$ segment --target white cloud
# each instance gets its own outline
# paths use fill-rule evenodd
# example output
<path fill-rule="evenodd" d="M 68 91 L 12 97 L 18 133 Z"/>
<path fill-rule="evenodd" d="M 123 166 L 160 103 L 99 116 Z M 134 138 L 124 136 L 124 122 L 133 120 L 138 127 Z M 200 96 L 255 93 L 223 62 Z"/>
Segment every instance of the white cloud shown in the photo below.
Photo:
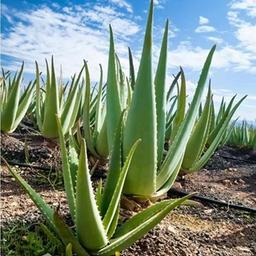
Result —
<path fill-rule="evenodd" d="M 250 52 L 255 55 L 256 53 L 256 25 L 250 24 L 245 24 L 241 26 L 240 26 L 235 33 L 236 37 L 240 42 L 242 47 L 246 50 Z"/>
<path fill-rule="evenodd" d="M 223 39 L 219 37 L 216 37 L 210 36 L 208 37 L 207 38 L 207 39 L 215 43 L 219 44 L 223 43 Z"/>
<path fill-rule="evenodd" d="M 165 1 L 167 0 L 154 0 L 154 6 L 159 9 L 163 9 L 164 7 Z"/>
<path fill-rule="evenodd" d="M 212 62 L 212 68 L 217 69 L 221 69 L 239 71 L 243 71 L 250 72 L 255 74 L 256 70 L 254 68 L 253 61 L 252 63 L 254 57 L 248 53 L 239 50 L 234 47 L 230 46 L 226 46 L 222 48 L 217 48 L 217 49 Z M 209 49 L 198 47 L 194 47 L 188 42 L 181 42 L 176 49 L 172 49 L 169 53 L 169 67 L 172 68 L 177 67 L 178 64 L 185 68 L 188 68 L 195 71 L 200 71 L 207 56 Z"/>
<path fill-rule="evenodd" d="M 209 24 L 209 19 L 203 16 L 199 16 L 199 25 L 195 30 L 196 33 L 207 33 L 216 31 L 216 29 L 212 26 L 206 24 Z"/>
<path fill-rule="evenodd" d="M 241 13 L 243 10 L 248 15 L 255 18 L 256 16 L 256 1 L 254 0 L 236 0 L 231 2 L 230 9 L 232 10 L 227 13 L 227 17 L 231 25 L 235 27 L 234 35 L 238 41 L 239 42 L 237 47 L 241 50 L 240 51 L 251 55 L 251 59 L 252 59 L 254 63 L 254 67 L 251 68 L 255 71 L 256 69 L 255 65 L 256 59 L 255 55 L 256 53 L 256 25 L 255 21 L 250 21 L 246 20 L 246 16 Z"/>
<path fill-rule="evenodd" d="M 125 8 L 128 12 L 132 13 L 133 11 L 132 7 L 127 1 L 123 0 L 108 0 L 111 2 L 122 8 Z"/>
<path fill-rule="evenodd" d="M 209 19 L 203 16 L 200 16 L 199 19 L 199 25 L 205 25 L 209 23 Z"/>
<path fill-rule="evenodd" d="M 103 64 L 105 71 L 107 67 L 109 31 L 108 26 L 111 22 L 113 28 L 116 44 L 116 49 L 122 63 L 126 69 L 128 69 L 127 54 L 127 49 L 130 36 L 135 36 L 140 29 L 139 25 L 130 18 L 119 12 L 114 8 L 107 6 L 101 6 L 96 4 L 87 9 L 77 6 L 69 7 L 64 10 L 60 10 L 56 11 L 48 7 L 40 6 L 33 10 L 27 12 L 15 10 L 6 10 L 5 16 L 11 14 L 16 21 L 11 23 L 11 28 L 8 34 L 4 35 L 2 41 L 2 53 L 15 59 L 15 61 L 10 61 L 6 63 L 5 68 L 12 69 L 17 68 L 17 62 L 24 60 L 26 72 L 35 73 L 34 61 L 37 60 L 42 68 L 44 65 L 44 59 L 54 55 L 57 71 L 62 63 L 63 68 L 63 74 L 69 76 L 78 71 L 82 65 L 83 58 L 87 60 L 91 71 L 92 80 L 98 80 L 99 63 Z"/>
<path fill-rule="evenodd" d="M 254 0 L 235 0 L 231 2 L 231 9 L 236 10 L 242 10 L 246 11 L 247 14 L 252 17 L 256 17 L 256 1 Z"/>
<path fill-rule="evenodd" d="M 217 30 L 212 26 L 204 25 L 203 25 L 198 27 L 195 29 L 196 34 L 197 33 L 204 33 L 213 32 Z"/>

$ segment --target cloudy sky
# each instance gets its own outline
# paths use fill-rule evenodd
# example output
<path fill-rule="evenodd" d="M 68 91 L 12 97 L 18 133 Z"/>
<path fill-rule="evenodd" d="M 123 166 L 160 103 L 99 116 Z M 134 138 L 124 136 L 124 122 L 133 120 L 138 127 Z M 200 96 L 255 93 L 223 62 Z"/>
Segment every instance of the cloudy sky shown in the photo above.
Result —
<path fill-rule="evenodd" d="M 135 64 L 137 68 L 142 46 L 143 35 L 149 2 L 148 0 L 97 0 L 93 1 L 79 0 L 58 0 L 54 1 L 46 0 L 2 0 L 1 49 L 1 59 L 3 67 L 10 70 L 16 70 L 24 59 L 25 63 L 25 80 L 32 78 L 35 70 L 35 59 L 44 71 L 44 59 L 54 55 L 57 70 L 62 66 L 63 74 L 66 78 L 78 72 L 82 65 L 83 59 L 88 61 L 93 81 L 97 81 L 99 76 L 99 62 L 104 66 L 106 74 L 108 50 L 108 25 L 112 23 L 117 51 L 124 69 L 128 70 L 127 46 L 131 46 L 135 59 Z M 235 94 L 240 98 L 247 93 L 249 95 L 241 107 L 238 114 L 241 118 L 256 120 L 256 0 L 216 0 L 212 1 L 198 0 L 155 0 L 154 27 L 154 63 L 157 61 L 163 29 L 166 18 L 170 19 L 170 30 L 168 64 L 168 77 L 177 72 L 179 65 L 184 68 L 188 82 L 189 90 L 191 94 L 197 82 L 202 65 L 209 50 L 213 44 L 217 43 L 217 48 L 210 74 L 216 102 L 220 102 L 222 95 L 229 99 Z"/>

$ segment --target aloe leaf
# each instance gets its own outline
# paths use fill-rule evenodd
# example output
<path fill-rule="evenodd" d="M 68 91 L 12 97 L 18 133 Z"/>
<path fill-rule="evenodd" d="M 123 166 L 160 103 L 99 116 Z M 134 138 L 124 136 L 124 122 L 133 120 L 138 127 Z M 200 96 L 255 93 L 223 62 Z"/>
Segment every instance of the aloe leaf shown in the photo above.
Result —
<path fill-rule="evenodd" d="M 54 66 L 53 58 L 52 56 L 51 65 L 51 76 L 50 76 L 47 63 L 47 85 L 46 92 L 45 105 L 44 118 L 42 128 L 42 134 L 46 137 L 52 138 L 56 138 L 58 136 L 57 129 L 58 131 L 56 119 L 56 115 L 59 114 L 59 95 L 57 86 L 56 81 Z"/>
<path fill-rule="evenodd" d="M 62 128 L 65 135 L 72 127 L 76 119 L 79 108 L 81 96 L 79 93 L 79 83 L 84 67 L 83 67 L 80 72 L 77 78 L 74 83 L 74 85 L 70 87 L 70 91 L 67 96 L 63 111 L 61 113 L 61 118 Z"/>
<path fill-rule="evenodd" d="M 121 110 L 125 109 L 126 107 L 126 93 L 125 88 L 126 90 L 125 83 L 125 76 L 122 70 L 122 67 L 119 59 L 117 55 L 116 54 L 116 59 L 117 77 L 119 92 L 119 97 L 121 106 Z"/>
<path fill-rule="evenodd" d="M 128 194 L 147 195 L 151 195 L 155 190 L 155 183 L 157 163 L 157 135 L 156 118 L 155 95 L 155 90 L 152 79 L 152 33 L 153 11 L 153 1 L 151 1 L 143 47 L 142 56 L 137 77 L 133 95 L 128 114 L 126 124 L 124 131 L 124 156 L 127 156 L 130 149 L 137 139 L 141 138 L 142 142 L 136 151 L 132 160 L 125 184 L 124 193 Z"/>
<path fill-rule="evenodd" d="M 166 72 L 167 60 L 168 38 L 168 19 L 166 22 L 165 28 L 160 54 L 159 60 L 156 73 L 154 82 L 155 86 L 156 105 L 157 127 L 157 159 L 158 165 L 161 163 L 163 155 L 164 145 L 165 139 L 166 117 L 166 90 L 165 86 Z"/>
<path fill-rule="evenodd" d="M 201 153 L 205 146 L 207 139 L 209 130 L 209 126 L 211 109 L 211 91 L 210 87 L 209 87 L 206 101 L 204 109 L 201 115 L 194 128 L 186 147 L 186 149 L 182 165 L 182 169 L 187 170 L 193 165 L 196 160 L 200 157 Z"/>
<path fill-rule="evenodd" d="M 164 218 L 170 211 L 176 207 L 181 204 L 191 196 L 187 196 L 180 199 L 174 201 L 170 200 L 167 205 L 163 206 L 161 203 L 154 205 L 140 213 L 138 217 L 136 215 L 129 220 L 129 224 L 122 224 L 128 226 L 119 232 L 120 236 L 111 240 L 110 239 L 110 244 L 98 251 L 92 253 L 92 255 L 102 256 L 113 255 L 115 251 L 120 251 L 128 247 L 144 235 Z M 150 209 L 154 207 L 154 210 Z"/>
<path fill-rule="evenodd" d="M 84 102 L 83 111 L 83 122 L 84 134 L 88 148 L 93 155 L 98 156 L 93 144 L 93 140 L 90 127 L 90 95 L 91 97 L 90 90 L 90 79 L 88 67 L 87 63 L 84 61 L 85 68 L 86 82 L 86 89 Z"/>
<path fill-rule="evenodd" d="M 120 207 L 120 203 L 119 203 L 114 216 L 110 225 L 107 233 L 108 239 L 111 239 L 113 236 L 116 230 L 118 223 L 119 217 Z"/>
<path fill-rule="evenodd" d="M 70 242 L 66 247 L 65 253 L 66 251 L 66 256 L 73 256 L 72 249 L 72 245 Z"/>
<path fill-rule="evenodd" d="M 12 127 L 12 131 L 14 131 L 25 115 L 29 107 L 33 96 L 34 88 L 34 84 L 31 85 L 30 84 L 24 93 L 22 98 L 19 104 L 16 116 L 15 121 Z"/>
<path fill-rule="evenodd" d="M 89 172 L 87 160 L 85 142 L 84 138 L 81 142 L 81 149 L 79 161 L 79 166 L 77 178 L 76 209 L 76 217 L 75 221 L 76 225 L 78 238 L 82 245 L 90 250 L 95 250 L 99 249 L 103 247 L 108 243 L 108 239 L 104 228 L 94 195 Z"/>
<path fill-rule="evenodd" d="M 108 66 L 107 87 L 107 100 L 106 98 L 107 106 L 107 125 L 108 143 L 109 151 L 111 151 L 114 141 L 114 137 L 116 128 L 119 122 L 119 121 L 121 114 L 121 105 L 119 95 L 119 90 L 117 82 L 116 71 L 116 59 L 115 54 L 114 43 L 113 34 L 111 26 L 109 27 L 110 31 L 110 44 L 109 53 Z"/>
<path fill-rule="evenodd" d="M 166 100 L 166 102 L 169 102 L 171 98 L 171 96 L 175 86 L 176 85 L 181 74 L 181 72 L 180 70 L 176 76 L 174 76 L 174 80 L 173 80 L 171 85 L 168 90 Z"/>
<path fill-rule="evenodd" d="M 47 237 L 47 239 L 53 243 L 56 247 L 61 248 L 63 246 L 62 242 L 58 236 L 57 238 L 57 233 L 50 230 L 47 226 L 42 223 L 39 224 L 40 228 Z"/>
<path fill-rule="evenodd" d="M 74 178 L 71 173 L 70 163 L 69 162 L 67 150 L 65 144 L 64 134 L 63 133 L 59 117 L 56 117 L 59 137 L 60 148 L 61 152 L 62 166 L 63 173 L 64 185 L 67 197 L 68 204 L 73 221 L 75 220 L 75 211 L 76 207 L 75 198 L 74 187 L 73 180 Z M 73 162 L 72 165 L 73 167 Z"/>
<path fill-rule="evenodd" d="M 232 108 L 233 103 L 236 97 L 236 96 L 237 95 L 233 96 L 228 105 L 226 109 L 221 115 L 222 116 L 218 118 L 219 120 L 216 119 L 216 125 L 212 131 L 211 132 L 208 139 L 207 143 L 210 145 L 216 136 L 226 119 L 230 112 Z M 222 105 L 224 104 L 223 102 Z M 220 111 L 222 111 L 221 109 Z"/>
<path fill-rule="evenodd" d="M 103 121 L 102 112 L 102 94 L 103 76 L 103 72 L 101 64 L 100 66 L 100 77 L 99 88 L 97 96 L 96 111 L 95 129 L 95 131 L 98 135 L 99 134 L 102 126 Z"/>
<path fill-rule="evenodd" d="M 99 209 L 101 209 L 102 199 L 103 190 L 102 179 L 100 179 L 100 180 L 97 187 L 96 192 L 96 202 Z"/>
<path fill-rule="evenodd" d="M 227 128 L 230 121 L 235 112 L 242 102 L 247 96 L 244 96 L 232 109 L 227 117 L 219 130 L 219 131 L 214 139 L 206 151 L 203 155 L 190 169 L 191 172 L 194 171 L 201 169 L 207 162 L 209 159 L 213 154 L 221 141 L 222 138 L 224 133 Z"/>
<path fill-rule="evenodd" d="M 179 162 L 177 164 L 175 168 L 172 172 L 169 178 L 162 187 L 158 190 L 157 191 L 152 197 L 156 197 L 156 198 L 161 196 L 168 192 L 170 190 L 174 183 L 178 175 L 181 168 L 183 157 L 181 157 Z"/>
<path fill-rule="evenodd" d="M 24 66 L 24 63 L 22 63 L 22 65 L 17 77 L 17 79 L 14 78 L 13 80 L 13 84 L 8 96 L 6 105 L 4 106 L 4 110 L 1 114 L 1 130 L 5 132 L 9 132 L 14 124 L 18 109 L 20 93 L 20 84 Z"/>
<path fill-rule="evenodd" d="M 74 138 L 72 139 L 70 139 L 74 136 L 70 135 L 69 136 L 70 140 L 69 138 L 68 156 L 68 160 L 70 169 L 70 173 L 72 181 L 73 189 L 75 195 L 76 189 L 76 182 L 78 167 L 79 162 L 78 158 L 78 154 L 76 148 L 75 149 L 76 145 L 74 143 Z M 71 135 L 71 132 L 70 133 Z"/>
<path fill-rule="evenodd" d="M 95 144 L 97 154 L 102 157 L 105 158 L 107 158 L 109 154 L 108 146 L 107 133 L 107 121 L 106 116 L 105 116 L 100 132 L 97 137 Z"/>
<path fill-rule="evenodd" d="M 103 221 L 104 227 L 108 233 L 109 229 L 118 209 L 123 188 L 125 181 L 126 176 L 130 166 L 131 161 L 137 147 L 140 142 L 138 139 L 132 147 L 127 157 L 123 167 L 121 171 L 113 193 L 105 215 Z"/>
<path fill-rule="evenodd" d="M 182 122 L 184 120 L 186 108 L 186 82 L 184 73 L 182 67 L 181 69 L 181 85 L 180 90 L 178 94 L 177 103 L 177 109 L 174 120 L 173 121 L 172 133 L 171 134 L 170 140 L 173 141 Z"/>
<path fill-rule="evenodd" d="M 157 190 L 160 190 L 163 185 L 164 185 L 178 165 L 182 158 L 185 152 L 186 146 L 190 136 L 197 116 L 198 110 L 202 96 L 210 66 L 212 59 L 216 46 L 213 46 L 209 53 L 201 73 L 197 88 L 189 109 L 184 120 L 181 125 L 176 135 L 174 140 L 169 149 L 166 157 L 161 167 L 157 177 Z"/>
<path fill-rule="evenodd" d="M 41 106 L 42 96 L 40 92 L 40 76 L 38 64 L 39 63 L 35 62 L 36 66 L 36 114 L 37 126 L 38 126 L 40 131 L 42 130 L 43 120 L 43 118 Z"/>
<path fill-rule="evenodd" d="M 135 72 L 134 68 L 133 59 L 132 53 L 130 47 L 128 47 L 129 58 L 129 62 L 130 76 L 130 85 L 133 90 L 134 90 L 135 82 Z"/>
<path fill-rule="evenodd" d="M 211 100 L 211 116 L 210 125 L 210 129 L 209 134 L 212 134 L 210 133 L 214 130 L 216 119 L 215 114 L 215 110 L 214 106 L 213 97 Z"/>
<path fill-rule="evenodd" d="M 35 190 L 12 168 L 9 166 L 7 162 L 3 159 L 4 162 L 8 168 L 8 169 L 14 177 L 16 181 L 20 184 L 27 193 L 32 200 L 36 205 L 43 215 L 53 229 L 54 230 L 56 231 L 56 229 L 55 225 L 53 221 L 53 216 L 54 212 L 49 206 Z"/>
<path fill-rule="evenodd" d="M 70 244 L 72 245 L 72 249 L 76 252 L 78 256 L 90 256 L 90 254 L 84 249 L 75 236 L 72 231 L 67 225 L 58 213 L 56 210 L 54 213 L 54 223 L 57 229 L 59 235 L 61 239 L 65 246 L 66 245 Z"/>
<path fill-rule="evenodd" d="M 108 174 L 106 182 L 103 193 L 102 198 L 101 213 L 104 217 L 106 213 L 117 184 L 121 172 L 122 166 L 122 154 L 121 156 L 122 141 L 123 117 L 124 113 L 122 113 L 119 123 L 117 127 L 115 135 L 115 139 L 112 150 L 110 159 L 109 166 Z"/>

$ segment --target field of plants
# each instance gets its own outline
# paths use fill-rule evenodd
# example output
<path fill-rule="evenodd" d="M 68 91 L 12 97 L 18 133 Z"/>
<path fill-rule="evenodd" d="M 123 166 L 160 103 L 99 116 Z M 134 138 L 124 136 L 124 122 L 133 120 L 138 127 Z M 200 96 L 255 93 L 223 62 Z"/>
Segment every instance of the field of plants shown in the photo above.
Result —
<path fill-rule="evenodd" d="M 109 54 L 107 71 L 100 66 L 100 76 L 95 86 L 90 79 L 90 63 L 85 61 L 79 72 L 69 82 L 59 79 L 54 66 L 54 57 L 46 65 L 46 74 L 42 73 L 36 62 L 34 79 L 27 85 L 23 85 L 24 64 L 15 74 L 2 69 L 0 94 L 1 138 L 1 255 L 64 255 L 68 256 L 111 255 L 256 255 L 256 125 L 235 119 L 237 110 L 247 96 L 240 98 L 234 97 L 228 101 L 224 97 L 219 107 L 214 101 L 211 83 L 208 77 L 216 46 L 210 49 L 200 74 L 194 95 L 188 95 L 185 73 L 181 67 L 170 85 L 166 83 L 168 51 L 168 19 L 165 25 L 158 62 L 155 73 L 152 64 L 153 0 L 149 8 L 143 47 L 138 70 L 134 69 L 132 52 L 128 48 L 130 73 L 125 75 L 115 49 L 114 31 L 109 27 Z"/>

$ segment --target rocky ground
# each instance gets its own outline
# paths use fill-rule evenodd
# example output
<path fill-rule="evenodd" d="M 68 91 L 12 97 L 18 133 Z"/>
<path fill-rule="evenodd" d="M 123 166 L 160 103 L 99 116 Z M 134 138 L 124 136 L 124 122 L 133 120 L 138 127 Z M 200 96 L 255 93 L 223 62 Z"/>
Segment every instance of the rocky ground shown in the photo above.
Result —
<path fill-rule="evenodd" d="M 256 214 L 231 209 L 201 202 L 194 206 L 182 206 L 176 209 L 143 238 L 128 249 L 122 252 L 122 255 L 130 256 L 135 255 L 187 255 L 191 256 L 196 255 L 236 255 L 243 256 L 256 255 Z M 198 192 L 199 194 L 231 203 L 256 208 L 256 161 L 255 152 L 246 151 L 225 147 L 216 153 L 206 167 L 202 171 L 180 177 L 175 184 L 176 189 L 188 192 Z M 1 135 L 1 155 L 10 162 L 22 163 L 44 167 L 50 167 L 50 170 L 40 170 L 29 167 L 14 166 L 19 173 L 44 197 L 46 201 L 55 207 L 60 205 L 63 214 L 67 211 L 66 201 L 62 183 L 59 151 L 56 143 L 46 140 L 39 136 L 23 135 L 16 134 L 12 136 Z M 29 198 L 17 184 L 2 162 L 1 169 L 1 206 L 2 250 L 1 255 L 29 255 L 15 245 L 10 245 L 10 237 L 8 232 L 21 223 L 31 226 L 30 230 L 34 230 L 42 217 Z M 96 183 L 99 176 L 106 177 L 105 168 L 101 167 L 94 174 L 93 178 Z M 121 213 L 129 215 L 126 209 Z M 18 244 L 27 242 L 21 239 Z M 17 238 L 20 233 L 16 232 Z M 55 250 L 54 255 L 58 255 Z M 39 253 L 34 255 L 43 255 Z"/>

